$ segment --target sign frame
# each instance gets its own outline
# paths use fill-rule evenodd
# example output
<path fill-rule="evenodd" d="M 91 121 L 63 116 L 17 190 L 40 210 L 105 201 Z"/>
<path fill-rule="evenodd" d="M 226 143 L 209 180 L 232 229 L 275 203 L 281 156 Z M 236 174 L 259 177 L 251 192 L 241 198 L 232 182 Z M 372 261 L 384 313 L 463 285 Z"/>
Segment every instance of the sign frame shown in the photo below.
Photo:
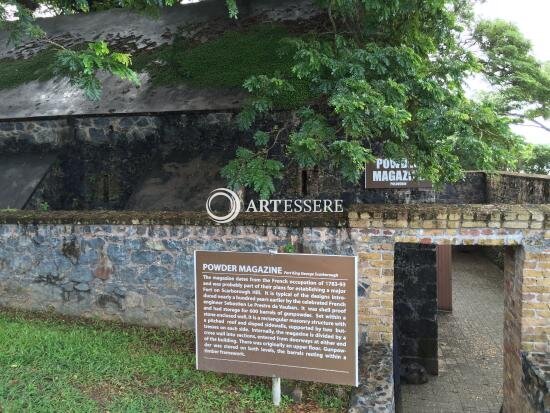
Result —
<path fill-rule="evenodd" d="M 354 273 L 352 279 L 353 285 L 347 288 L 353 290 L 353 307 L 352 311 L 354 319 L 351 335 L 353 342 L 351 345 L 353 352 L 353 383 L 342 383 L 334 381 L 320 381 L 309 378 L 285 377 L 285 374 L 261 374 L 257 371 L 253 373 L 229 371 L 216 371 L 222 373 L 239 374 L 268 377 L 278 377 L 296 380 L 319 382 L 344 385 L 359 386 L 359 342 L 358 297 L 357 293 L 358 277 L 358 255 L 316 254 L 258 252 L 224 251 L 202 250 L 194 250 L 194 263 L 195 317 L 195 345 L 196 369 L 199 370 L 200 351 L 199 342 L 200 341 L 198 324 L 199 320 L 198 313 L 199 308 L 198 301 L 199 297 L 198 292 L 198 272 L 197 253 L 203 253 L 255 255 L 278 256 L 276 257 L 287 256 L 304 257 L 308 256 L 319 257 L 336 257 L 353 259 L 353 269 Z M 297 366 L 289 366 L 273 364 L 273 366 L 311 369 L 307 367 Z M 349 325 L 346 325 L 345 329 L 349 329 Z M 242 362 L 247 363 L 244 359 Z M 212 370 L 200 369 L 207 371 Z M 247 362 L 251 364 L 255 362 Z M 240 274 L 237 271 L 236 275 Z M 263 276 L 259 273 L 258 276 Z"/>
<path fill-rule="evenodd" d="M 369 162 L 365 163 L 364 174 L 364 190 L 375 189 L 432 189 L 433 185 L 431 182 L 423 180 L 396 180 L 396 184 L 392 185 L 392 181 L 388 180 L 380 181 L 375 181 L 373 178 L 373 173 L 378 170 L 382 172 L 397 171 L 406 172 L 412 175 L 417 170 L 407 162 L 407 167 L 391 168 L 376 168 L 377 161 L 382 160 L 387 160 L 400 165 L 400 163 L 391 159 L 385 158 L 376 158 L 375 162 Z"/>

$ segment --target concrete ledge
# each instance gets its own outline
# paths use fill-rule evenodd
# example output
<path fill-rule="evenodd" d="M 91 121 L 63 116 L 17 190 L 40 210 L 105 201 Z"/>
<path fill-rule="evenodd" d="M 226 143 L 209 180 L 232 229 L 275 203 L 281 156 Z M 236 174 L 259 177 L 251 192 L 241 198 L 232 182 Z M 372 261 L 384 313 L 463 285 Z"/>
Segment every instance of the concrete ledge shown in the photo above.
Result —
<path fill-rule="evenodd" d="M 358 205 L 351 208 L 348 217 L 351 227 L 380 228 L 452 229 L 486 229 L 490 230 L 501 229 L 535 229 L 540 230 L 550 228 L 550 205 L 509 205 L 505 204 L 495 205 L 451 205 L 429 204 L 415 204 L 413 205 Z"/>
<path fill-rule="evenodd" d="M 414 205 L 354 205 L 346 213 L 242 213 L 231 223 L 225 226 L 244 225 L 275 227 L 279 226 L 302 227 L 344 227 L 378 229 L 386 228 L 439 229 L 486 229 L 492 231 L 500 229 L 521 230 L 539 230 L 550 229 L 550 205 L 462 205 L 418 204 Z M 49 212 L 0 210 L 0 224 L 63 224 L 84 225 L 89 224 L 150 225 L 216 225 L 206 213 L 153 211 L 55 211 Z"/>
<path fill-rule="evenodd" d="M 219 226 L 206 213 L 190 212 L 144 211 L 53 211 L 49 212 L 35 211 L 12 211 L 2 210 L 0 214 L 0 224 L 36 225 L 40 224 L 71 225 L 160 225 Z M 244 225 L 274 227 L 308 227 L 312 226 L 345 227 L 347 218 L 345 214 L 296 214 L 242 213 L 232 222 L 224 226 L 229 228 L 236 225 Z"/>

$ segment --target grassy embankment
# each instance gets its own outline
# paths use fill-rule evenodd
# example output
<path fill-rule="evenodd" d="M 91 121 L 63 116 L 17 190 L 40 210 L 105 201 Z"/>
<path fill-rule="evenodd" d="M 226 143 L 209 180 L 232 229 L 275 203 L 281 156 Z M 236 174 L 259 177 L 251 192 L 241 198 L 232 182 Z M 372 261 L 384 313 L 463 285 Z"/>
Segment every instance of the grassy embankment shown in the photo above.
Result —
<path fill-rule="evenodd" d="M 133 68 L 137 71 L 146 71 L 150 74 L 153 87 L 186 84 L 198 87 L 225 88 L 242 87 L 243 82 L 250 76 L 263 74 L 271 76 L 278 75 L 289 77 L 291 70 L 291 56 L 285 50 L 282 40 L 290 35 L 283 26 L 261 25 L 243 30 L 228 32 L 217 38 L 201 44 L 193 43 L 179 37 L 170 45 L 162 46 L 151 51 L 138 53 L 133 56 Z M 55 74 L 56 52 L 52 49 L 47 49 L 27 59 L 0 59 L 0 90 L 15 87 L 34 80 L 44 81 L 53 78 Z M 292 108 L 297 107 L 310 99 L 311 95 L 305 82 L 293 80 L 295 91 L 282 96 L 277 103 L 278 108 Z"/>

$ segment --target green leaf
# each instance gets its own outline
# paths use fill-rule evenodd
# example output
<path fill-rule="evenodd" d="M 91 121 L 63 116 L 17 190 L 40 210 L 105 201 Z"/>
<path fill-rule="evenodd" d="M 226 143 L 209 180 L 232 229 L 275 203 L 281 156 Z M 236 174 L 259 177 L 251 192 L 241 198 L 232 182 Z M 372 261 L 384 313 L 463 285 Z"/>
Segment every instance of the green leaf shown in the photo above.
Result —
<path fill-rule="evenodd" d="M 262 131 L 258 131 L 254 134 L 253 138 L 257 147 L 265 147 L 269 141 L 270 139 L 270 135 L 266 132 Z"/>
<path fill-rule="evenodd" d="M 227 179 L 231 187 L 237 189 L 243 187 L 250 188 L 257 192 L 262 199 L 267 199 L 275 190 L 275 186 L 274 181 L 281 178 L 284 165 L 279 161 L 267 158 L 264 154 L 257 154 L 248 149 L 240 147 L 237 151 L 236 158 L 228 163 L 221 171 L 222 176 Z"/>
<path fill-rule="evenodd" d="M 236 19 L 238 16 L 238 8 L 236 2 L 236 0 L 226 0 L 226 4 L 229 12 L 229 16 L 234 19 Z"/>
<path fill-rule="evenodd" d="M 140 83 L 137 73 L 130 69 L 131 59 L 129 54 L 114 52 L 110 51 L 107 43 L 103 41 L 89 43 L 87 48 L 82 51 L 74 51 L 65 49 L 60 51 L 57 58 L 57 74 L 68 76 L 72 84 L 82 89 L 87 97 L 92 100 L 98 100 L 101 96 L 101 84 L 97 76 L 98 71 L 106 71 L 124 80 L 127 80 L 136 85 Z"/>
<path fill-rule="evenodd" d="M 330 154 L 336 167 L 339 169 L 343 177 L 350 182 L 356 183 L 364 170 L 364 166 L 367 161 L 373 161 L 374 158 L 370 152 L 358 141 L 352 141 L 336 140 L 330 146 Z"/>

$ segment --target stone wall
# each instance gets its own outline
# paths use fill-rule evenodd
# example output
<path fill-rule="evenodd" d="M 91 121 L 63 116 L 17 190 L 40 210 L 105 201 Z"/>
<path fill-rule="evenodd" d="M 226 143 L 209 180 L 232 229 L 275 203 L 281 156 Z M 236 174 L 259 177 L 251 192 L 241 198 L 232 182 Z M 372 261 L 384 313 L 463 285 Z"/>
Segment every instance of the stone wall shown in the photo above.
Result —
<path fill-rule="evenodd" d="M 129 142 L 138 140 L 146 140 L 152 136 L 158 136 L 161 128 L 161 119 L 159 116 L 137 115 L 135 116 L 114 117 L 112 116 L 108 117 L 104 116 L 98 117 L 71 118 L 72 122 L 68 121 L 73 129 L 74 134 L 73 139 L 81 142 L 98 144 L 124 140 Z"/>
<path fill-rule="evenodd" d="M 71 135 L 70 123 L 65 119 L 51 119 L 49 120 L 15 121 L 0 121 L 0 153 L 49 152 L 55 151 L 60 147 L 68 142 Z"/>
<path fill-rule="evenodd" d="M 194 322 L 194 303 L 193 254 L 195 250 L 217 250 L 266 251 L 283 246 L 297 230 L 292 231 L 281 228 L 258 235 L 253 227 L 239 229 L 235 232 L 221 227 L 189 226 L 65 225 L 24 226 L 8 225 L 1 228 L 0 243 L 0 305 L 38 310 L 51 309 L 64 314 L 112 319 L 130 323 L 191 329 Z M 336 247 L 327 245 L 320 250 Z"/>
<path fill-rule="evenodd" d="M 355 188 L 351 190 L 353 202 L 358 203 L 374 204 L 378 203 L 393 204 L 428 203 L 459 204 L 482 204 L 487 203 L 487 196 L 486 192 L 487 184 L 485 172 L 468 172 L 464 178 L 456 183 L 444 185 L 442 189 L 438 191 L 427 188 L 395 189 L 373 189 Z"/>
<path fill-rule="evenodd" d="M 529 175 L 514 173 L 499 173 L 497 174 L 488 174 L 487 179 L 488 183 L 487 188 L 487 199 L 488 203 L 496 203 L 517 204 L 530 203 L 535 204 L 550 203 L 550 180 L 549 176 L 541 175 Z"/>
<path fill-rule="evenodd" d="M 292 242 L 302 252 L 323 253 L 358 254 L 360 258 L 360 296 L 365 304 L 361 316 L 371 340 L 391 343 L 393 319 L 394 265 L 395 243 L 474 245 L 501 245 L 522 246 L 520 258 L 514 257 L 515 269 L 523 276 L 514 276 L 514 281 L 521 280 L 525 294 L 522 319 L 529 318 L 530 323 L 524 323 L 522 333 L 529 343 L 529 350 L 546 351 L 547 317 L 544 308 L 548 286 L 544 285 L 548 272 L 550 225 L 550 206 L 441 206 L 387 206 L 361 205 L 346 214 L 322 216 L 243 214 L 230 226 L 215 226 L 203 213 L 70 212 L 0 211 L 2 265 L 2 282 L 11 282 L 21 276 L 23 280 L 41 279 L 60 268 L 67 279 L 75 273 L 104 274 L 99 268 L 113 268 L 106 280 L 95 277 L 90 281 L 100 286 L 117 281 L 118 269 L 133 268 L 136 278 L 148 272 L 152 264 L 154 273 L 184 273 L 191 270 L 192 251 L 196 248 L 256 251 L 272 249 Z M 168 246 L 172 241 L 180 241 L 174 245 L 185 249 L 171 251 Z M 31 303 L 27 296 L 22 302 Z M 41 292 L 33 287 L 30 291 Z"/>
<path fill-rule="evenodd" d="M 395 248 L 394 287 L 394 319 L 397 337 L 394 337 L 394 343 L 398 343 L 398 354 L 402 363 L 417 362 L 424 366 L 429 373 L 434 375 L 438 375 L 438 335 L 437 312 L 437 283 L 436 246 L 428 244 L 396 244 Z"/>
<path fill-rule="evenodd" d="M 498 267 L 503 270 L 504 268 L 504 252 L 503 248 L 499 247 L 486 247 L 481 250 L 481 253 L 487 258 L 494 264 Z"/>
<path fill-rule="evenodd" d="M 0 211 L 0 305 L 38 310 L 53 309 L 62 313 L 113 319 L 144 324 L 191 328 L 193 316 L 193 251 L 197 249 L 240 251 L 268 251 L 292 243 L 300 252 L 326 254 L 355 254 L 359 257 L 358 292 L 360 343 L 386 347 L 385 355 L 392 355 L 394 307 L 394 267 L 396 243 L 472 245 L 511 245 L 505 265 L 506 283 L 505 347 L 505 412 L 519 411 L 522 388 L 517 385 L 521 372 L 520 350 L 548 353 L 550 322 L 547 305 L 550 292 L 550 206 L 442 206 L 382 206 L 362 205 L 345 214 L 329 215 L 242 214 L 230 225 L 214 226 L 203 213 L 179 213 L 91 212 L 87 213 Z M 391 367 L 365 370 L 365 374 L 387 371 L 392 378 Z"/>
<path fill-rule="evenodd" d="M 0 121 L 0 155 L 7 153 L 56 153 L 59 158 L 56 166 L 37 191 L 30 207 L 46 202 L 53 209 L 79 209 L 202 210 L 204 202 L 210 191 L 227 183 L 219 175 L 220 169 L 233 157 L 237 146 L 252 145 L 251 133 L 240 131 L 236 124 L 234 112 L 195 112 L 114 116 L 90 116 L 21 121 Z M 289 167 L 279 187 L 278 197 L 343 198 L 346 205 L 360 203 L 377 204 L 443 203 L 447 204 L 484 203 L 550 203 L 550 177 L 472 172 L 459 182 L 444 186 L 440 192 L 430 189 L 398 189 L 376 190 L 363 188 L 363 184 L 349 185 L 328 170 L 302 171 L 296 167 Z M 290 120 L 288 114 L 281 111 L 257 127 L 267 127 Z M 275 157 L 286 163 L 284 152 L 274 148 Z M 197 177 L 189 171 L 198 168 L 206 172 Z"/>
<path fill-rule="evenodd" d="M 202 174 L 192 182 L 192 177 L 178 175 L 194 158 L 203 161 L 209 170 L 216 174 L 234 153 L 240 140 L 247 139 L 248 134 L 240 133 L 234 122 L 232 113 L 210 113 L 193 112 L 184 114 L 87 117 L 23 122 L 0 122 L 0 155 L 14 152 L 21 153 L 54 153 L 58 161 L 35 191 L 33 198 L 28 201 L 27 208 L 34 208 L 45 202 L 54 210 L 101 209 L 118 210 L 127 208 L 150 209 L 149 205 L 135 201 L 129 204 L 131 196 L 150 180 L 153 187 L 162 189 L 162 183 L 168 183 L 160 195 L 155 194 L 155 200 L 172 197 L 188 187 L 192 192 L 183 194 L 172 203 L 156 204 L 157 209 L 180 209 L 189 210 L 193 196 L 201 198 L 201 209 L 209 192 L 220 185 L 207 182 L 206 175 Z M 44 133 L 47 124 L 51 124 L 50 134 Z M 31 140 L 28 136 L 31 130 L 36 132 Z"/>
<path fill-rule="evenodd" d="M 522 411 L 527 412 L 529 411 L 546 413 L 550 412 L 550 354 L 526 352 L 522 352 L 521 356 L 523 372 L 522 389 L 522 393 L 524 397 L 524 403 Z"/>

